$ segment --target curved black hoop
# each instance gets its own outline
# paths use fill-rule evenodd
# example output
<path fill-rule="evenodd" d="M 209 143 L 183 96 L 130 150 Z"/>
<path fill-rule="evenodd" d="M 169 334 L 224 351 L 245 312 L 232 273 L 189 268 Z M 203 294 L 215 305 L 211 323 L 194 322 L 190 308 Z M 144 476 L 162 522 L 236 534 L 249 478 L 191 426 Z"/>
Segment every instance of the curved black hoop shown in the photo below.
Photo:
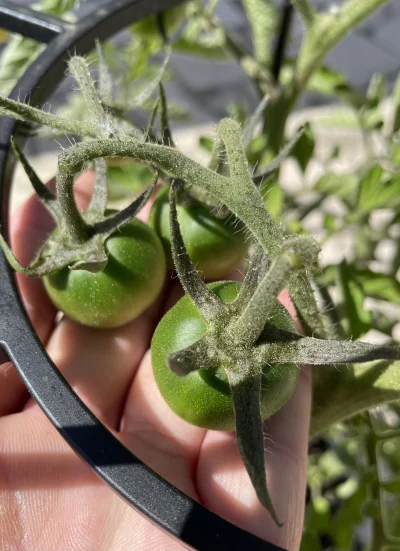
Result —
<path fill-rule="evenodd" d="M 2 347 L 13 362 L 30 392 L 56 428 L 80 457 L 112 488 L 132 506 L 188 548 L 211 551 L 249 549 L 253 551 L 284 551 L 278 547 L 262 540 L 224 520 L 188 497 L 155 473 L 138 459 L 107 430 L 78 397 L 45 352 L 24 310 L 11 272 L 4 257 L 0 253 L 0 357 Z M 95 10 L 77 24 L 73 25 L 35 11 L 0 0 L 0 26 L 49 45 L 29 68 L 10 95 L 29 98 L 31 104 L 43 104 L 64 76 L 65 61 L 72 53 L 85 54 L 93 48 L 95 37 L 104 40 L 134 21 L 183 2 L 183 0 L 114 0 Z M 0 123 L 0 221 L 3 233 L 7 231 L 10 182 L 15 161 L 9 147 L 11 135 L 16 134 L 17 124 L 12 119 L 1 117 Z"/>

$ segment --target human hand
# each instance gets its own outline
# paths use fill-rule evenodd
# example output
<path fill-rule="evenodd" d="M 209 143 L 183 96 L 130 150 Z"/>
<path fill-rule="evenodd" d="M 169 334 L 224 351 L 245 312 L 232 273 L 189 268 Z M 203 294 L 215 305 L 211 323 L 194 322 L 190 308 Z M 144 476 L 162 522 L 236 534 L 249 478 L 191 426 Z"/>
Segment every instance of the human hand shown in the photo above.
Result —
<path fill-rule="evenodd" d="M 168 281 L 164 293 L 154 305 L 138 319 L 118 329 L 98 330 L 84 327 L 66 318 L 55 324 L 56 311 L 50 302 L 40 281 L 17 275 L 21 293 L 28 313 L 50 356 L 77 393 L 93 412 L 133 453 L 175 486 L 224 518 L 261 537 L 291 551 L 299 549 L 303 524 L 308 433 L 311 398 L 310 370 L 303 367 L 296 391 L 287 404 L 264 424 L 268 485 L 275 508 L 285 525 L 279 529 L 259 503 L 243 465 L 232 433 L 208 431 L 187 424 L 172 412 L 161 397 L 152 374 L 149 346 L 152 335 L 160 317 L 183 293 L 176 279 Z M 82 460 L 76 456 L 28 394 L 14 367 L 8 362 L 0 367 L 0 550 L 5 551 L 131 551 L 178 551 L 184 548 L 132 509 L 98 478 Z M 51 228 L 51 221 L 36 197 L 32 197 L 11 220 L 13 250 L 21 263 L 27 264 Z M 76 200 L 81 209 L 88 204 L 93 184 L 93 174 L 85 173 L 76 184 Z M 283 294 L 283 303 L 291 310 L 289 297 Z M 146 217 L 147 207 L 141 215 Z"/>

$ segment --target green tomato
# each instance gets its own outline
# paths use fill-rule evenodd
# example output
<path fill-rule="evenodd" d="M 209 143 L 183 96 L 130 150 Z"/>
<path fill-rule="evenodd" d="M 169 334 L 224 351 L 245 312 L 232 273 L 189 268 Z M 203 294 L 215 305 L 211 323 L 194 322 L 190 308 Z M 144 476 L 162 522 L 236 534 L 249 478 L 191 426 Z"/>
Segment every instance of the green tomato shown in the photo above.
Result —
<path fill-rule="evenodd" d="M 43 278 L 46 290 L 54 304 L 70 318 L 85 325 L 100 328 L 118 327 L 136 318 L 152 304 L 162 289 L 166 274 L 166 263 L 162 245 L 155 232 L 146 224 L 137 219 L 133 219 L 119 230 L 106 239 L 106 249 L 109 255 L 107 265 L 103 271 L 94 273 L 84 270 L 72 270 L 65 268 Z"/>
<path fill-rule="evenodd" d="M 167 362 L 168 355 L 191 345 L 205 335 L 207 331 L 206 323 L 187 295 L 165 314 L 158 325 L 152 339 L 151 349 L 153 370 L 156 382 L 163 397 L 172 410 L 181 418 L 194 425 L 213 430 L 235 430 L 235 421 L 230 389 L 223 367 L 216 370 L 199 370 L 182 377 L 175 375 L 169 368 Z M 261 397 L 261 412 L 263 420 L 268 418 L 282 407 L 295 389 L 300 369 L 294 364 L 276 365 L 268 364 L 263 369 Z M 231 303 L 236 299 L 241 285 L 234 282 L 217 282 L 209 285 L 210 289 L 226 303 Z M 296 332 L 295 324 L 286 309 L 278 301 L 271 315 L 274 325 L 282 329 Z"/>
<path fill-rule="evenodd" d="M 237 267 L 247 252 L 248 246 L 244 226 L 237 218 L 231 216 L 227 219 L 219 219 L 212 215 L 207 207 L 200 203 L 194 203 L 187 205 L 177 205 L 178 218 L 183 238 L 188 252 L 194 264 L 204 279 L 220 279 Z M 168 193 L 163 189 L 156 199 L 151 210 L 149 224 L 155 229 L 163 244 L 168 267 L 171 271 L 174 267 L 171 252 L 171 248 Z"/>

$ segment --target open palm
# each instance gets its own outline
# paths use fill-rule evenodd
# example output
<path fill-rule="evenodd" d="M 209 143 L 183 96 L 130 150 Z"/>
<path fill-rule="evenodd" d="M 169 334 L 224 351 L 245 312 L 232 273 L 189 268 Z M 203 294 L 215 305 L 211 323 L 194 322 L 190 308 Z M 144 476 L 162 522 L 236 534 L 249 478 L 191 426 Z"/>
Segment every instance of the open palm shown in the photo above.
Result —
<path fill-rule="evenodd" d="M 50 356 L 72 386 L 97 417 L 137 456 L 171 483 L 221 516 L 257 535 L 292 551 L 299 549 L 303 521 L 308 430 L 311 396 L 309 369 L 303 368 L 296 391 L 284 408 L 265 423 L 267 476 L 272 499 L 284 526 L 279 529 L 258 502 L 237 450 L 234 434 L 204 430 L 190 425 L 178 418 L 163 401 L 153 378 L 149 348 L 151 337 L 161 315 L 183 294 L 177 281 L 170 278 L 160 299 L 138 319 L 118 329 L 96 330 L 81 326 L 66 318 L 55 324 L 56 312 L 47 297 L 41 282 L 18 275 L 18 281 L 27 311 Z M 114 494 L 72 451 L 27 393 L 14 367 L 8 363 L 0 366 L 0 550 L 5 551 L 171 551 L 184 549 L 181 545 L 159 530 Z M 26 265 L 51 228 L 51 221 L 36 197 L 32 197 L 11 220 L 13 250 L 21 262 Z M 88 204 L 93 184 L 93 174 L 87 173 L 76 183 L 76 200 L 81 208 Z M 286 304 L 290 310 L 290 300 L 286 297 Z"/>

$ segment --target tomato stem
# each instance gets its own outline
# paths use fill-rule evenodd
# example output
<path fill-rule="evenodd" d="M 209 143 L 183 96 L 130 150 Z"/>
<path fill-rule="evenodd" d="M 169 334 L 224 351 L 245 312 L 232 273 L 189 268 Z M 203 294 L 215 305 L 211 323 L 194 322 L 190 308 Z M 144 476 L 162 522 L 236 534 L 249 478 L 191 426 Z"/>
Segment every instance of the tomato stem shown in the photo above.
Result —
<path fill-rule="evenodd" d="M 188 253 L 181 234 L 178 220 L 176 204 L 177 183 L 173 182 L 170 188 L 170 220 L 171 248 L 174 264 L 181 283 L 184 289 L 205 319 L 210 320 L 226 309 L 224 304 L 206 285 L 199 275 Z"/>

